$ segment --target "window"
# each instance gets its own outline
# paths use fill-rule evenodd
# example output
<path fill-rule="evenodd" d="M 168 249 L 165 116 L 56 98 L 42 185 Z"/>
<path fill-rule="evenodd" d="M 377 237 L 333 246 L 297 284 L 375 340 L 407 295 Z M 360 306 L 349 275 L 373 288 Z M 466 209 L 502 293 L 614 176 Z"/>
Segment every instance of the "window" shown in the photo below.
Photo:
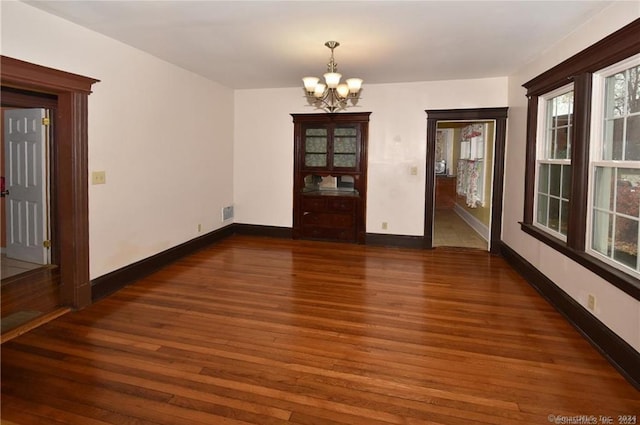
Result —
<path fill-rule="evenodd" d="M 630 59 L 594 74 L 593 89 L 591 155 L 591 191 L 589 217 L 589 239 L 588 252 L 615 266 L 639 276 L 638 249 L 640 213 L 640 54 Z"/>
<path fill-rule="evenodd" d="M 640 238 L 640 42 L 640 18 L 526 83 L 528 101 L 525 197 L 522 230 L 584 266 L 640 301 L 640 259 L 637 251 Z"/>
<path fill-rule="evenodd" d="M 573 117 L 573 86 L 569 85 L 540 97 L 538 116 L 538 145 L 536 172 L 535 225 L 561 239 L 566 240 L 568 225 L 569 199 L 571 176 L 571 162 L 570 157 Z"/>

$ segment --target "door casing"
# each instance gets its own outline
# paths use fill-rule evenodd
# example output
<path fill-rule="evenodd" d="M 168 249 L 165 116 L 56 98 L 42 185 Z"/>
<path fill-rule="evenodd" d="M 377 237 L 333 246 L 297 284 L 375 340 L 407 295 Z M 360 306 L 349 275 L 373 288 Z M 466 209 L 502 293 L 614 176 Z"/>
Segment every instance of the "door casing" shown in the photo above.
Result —
<path fill-rule="evenodd" d="M 56 96 L 54 139 L 56 140 L 52 149 L 53 170 L 52 183 L 55 187 L 56 202 L 52 217 L 56 225 L 58 239 L 57 241 L 61 283 L 61 304 L 77 309 L 83 308 L 91 303 L 91 288 L 89 276 L 88 188 L 88 96 L 91 92 L 92 85 L 100 80 L 37 65 L 5 56 L 0 56 L 1 82 L 3 86 Z"/>
<path fill-rule="evenodd" d="M 438 121 L 466 121 L 489 120 L 495 121 L 495 142 L 492 190 L 492 202 L 490 240 L 489 252 L 497 255 L 500 251 L 502 224 L 504 169 L 506 137 L 507 106 L 497 108 L 459 109 L 426 110 L 427 116 L 427 144 L 426 155 L 425 208 L 423 248 L 433 248 L 433 227 L 435 204 L 435 158 L 437 125 Z"/>

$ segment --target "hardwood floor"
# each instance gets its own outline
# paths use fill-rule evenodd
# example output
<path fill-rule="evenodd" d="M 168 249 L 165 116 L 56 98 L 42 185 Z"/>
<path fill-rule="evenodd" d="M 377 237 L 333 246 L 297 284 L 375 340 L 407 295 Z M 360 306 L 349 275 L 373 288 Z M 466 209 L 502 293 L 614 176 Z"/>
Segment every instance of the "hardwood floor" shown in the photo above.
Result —
<path fill-rule="evenodd" d="M 2 279 L 0 286 L 1 304 L 2 338 L 3 342 L 6 335 L 29 321 L 45 316 L 56 311 L 61 307 L 60 298 L 60 275 L 59 268 L 55 266 L 44 266 Z"/>
<path fill-rule="evenodd" d="M 179 261 L 81 311 L 68 314 L 2 345 L 2 420 L 20 424 L 375 424 L 549 424 L 549 416 L 601 415 L 610 416 L 640 414 L 640 395 L 551 307 L 501 258 L 482 252 L 439 249 L 427 251 L 253 237 L 236 235 Z"/>

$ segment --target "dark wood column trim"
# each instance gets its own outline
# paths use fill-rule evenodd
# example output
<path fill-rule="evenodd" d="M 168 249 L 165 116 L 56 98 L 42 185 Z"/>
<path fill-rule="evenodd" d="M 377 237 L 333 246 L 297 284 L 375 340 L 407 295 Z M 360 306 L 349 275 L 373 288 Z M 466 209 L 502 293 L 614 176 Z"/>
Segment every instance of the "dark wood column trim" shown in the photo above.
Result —
<path fill-rule="evenodd" d="M 2 86 L 28 90 L 38 93 L 52 94 L 57 96 L 56 125 L 56 134 L 52 157 L 56 160 L 54 180 L 58 189 L 56 193 L 57 201 L 55 216 L 60 247 L 59 258 L 61 278 L 61 299 L 66 305 L 78 309 L 91 304 L 91 289 L 89 279 L 88 191 L 88 98 L 92 85 L 98 80 L 22 61 L 4 56 L 0 56 L 1 65 L 0 69 Z"/>
<path fill-rule="evenodd" d="M 533 221 L 533 211 L 535 183 L 535 167 L 530 164 L 535 164 L 536 156 L 536 144 L 528 143 L 526 146 L 525 158 L 524 199 L 524 204 L 523 219 L 525 223 L 531 224 Z M 537 131 L 537 122 L 538 100 L 538 96 L 528 96 L 528 109 L 526 126 L 527 136 L 527 140 L 535 140 Z"/>
<path fill-rule="evenodd" d="M 58 163 L 58 177 L 60 182 L 67 182 L 61 185 L 57 193 L 60 205 L 64 205 L 67 213 L 58 217 L 61 240 L 61 264 L 74 264 L 74 267 L 61 267 L 61 278 L 64 286 L 71 282 L 75 283 L 65 288 L 63 292 L 63 302 L 78 308 L 91 304 L 91 292 L 89 280 L 89 259 L 88 242 L 89 238 L 88 217 L 88 167 L 87 134 L 87 114 L 88 94 L 81 92 L 69 92 L 59 96 L 59 113 L 58 120 L 65 128 L 61 130 L 68 136 L 57 141 Z M 65 127 L 73 123 L 69 129 Z M 70 121 L 63 118 L 71 117 Z"/>
<path fill-rule="evenodd" d="M 589 149 L 591 114 L 592 73 L 584 73 L 574 77 L 574 117 L 573 134 L 571 150 L 571 159 L 572 177 L 570 193 L 570 205 L 567 238 L 567 245 L 575 250 L 583 251 L 585 247 L 587 215 L 580 212 L 587 210 L 588 196 L 588 186 L 584 183 L 589 181 Z"/>
<path fill-rule="evenodd" d="M 428 117 L 427 122 L 427 138 L 426 155 L 425 178 L 425 205 L 424 228 L 423 248 L 428 249 L 433 248 L 433 231 L 435 203 L 435 157 L 437 130 L 437 119 L 433 119 L 432 117 Z"/>

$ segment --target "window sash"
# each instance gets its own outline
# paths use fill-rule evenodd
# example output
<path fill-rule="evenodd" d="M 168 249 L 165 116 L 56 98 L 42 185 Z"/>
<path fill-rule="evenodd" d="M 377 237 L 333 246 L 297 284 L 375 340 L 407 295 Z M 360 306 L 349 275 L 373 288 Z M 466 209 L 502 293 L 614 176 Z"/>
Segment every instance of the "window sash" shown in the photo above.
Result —
<path fill-rule="evenodd" d="M 628 182 L 640 190 L 640 160 L 625 160 L 628 150 L 627 122 L 630 117 L 639 116 L 640 112 L 629 112 L 629 100 L 628 85 L 624 79 L 622 108 L 614 108 L 615 99 L 620 99 L 615 92 L 615 81 L 608 78 L 621 73 L 629 75 L 628 69 L 637 67 L 640 63 L 640 53 L 595 73 L 593 76 L 590 154 L 589 168 L 587 222 L 585 251 L 590 255 L 636 278 L 640 278 L 640 256 L 637 249 L 640 244 L 640 210 L 640 205 L 634 205 L 640 199 L 630 194 L 635 191 L 625 192 L 626 204 L 619 199 L 625 186 L 620 174 L 621 170 L 637 170 L 638 178 L 633 182 Z M 621 120 L 623 125 L 617 154 L 615 147 L 616 140 L 610 132 L 614 130 L 610 124 L 614 120 Z M 634 215 L 627 214 L 630 208 Z"/>
<path fill-rule="evenodd" d="M 539 96 L 537 122 L 536 162 L 534 177 L 534 183 L 533 216 L 532 225 L 548 233 L 554 237 L 566 242 L 567 238 L 566 234 L 568 229 L 569 194 L 566 188 L 567 178 L 569 183 L 571 176 L 564 173 L 571 164 L 570 156 L 574 108 L 573 101 L 573 95 L 574 85 L 571 83 Z M 551 193 L 551 170 L 553 166 L 560 166 L 559 193 Z M 565 140 L 566 152 L 562 155 L 558 155 L 558 129 L 566 129 L 566 136 Z M 547 188 L 540 188 L 541 170 L 544 165 L 548 165 L 549 174 L 546 181 Z M 559 117 L 567 117 L 567 123 L 559 123 Z M 570 104 L 565 103 L 567 96 L 569 94 Z"/>

